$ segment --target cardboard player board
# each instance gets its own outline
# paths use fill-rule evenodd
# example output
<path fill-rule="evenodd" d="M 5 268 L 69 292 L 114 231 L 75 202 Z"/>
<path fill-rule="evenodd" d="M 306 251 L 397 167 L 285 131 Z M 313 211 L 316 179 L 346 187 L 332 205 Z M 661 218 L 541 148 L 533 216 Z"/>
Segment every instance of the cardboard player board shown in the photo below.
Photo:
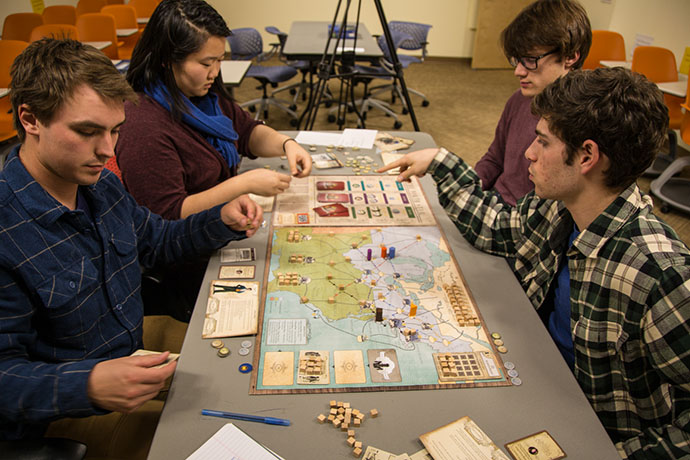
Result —
<path fill-rule="evenodd" d="M 284 192 L 278 195 L 273 220 L 274 226 L 366 226 L 370 225 L 391 226 L 407 226 L 436 225 L 435 219 L 417 178 L 413 177 L 410 182 L 397 182 L 395 177 L 384 175 L 363 175 L 361 176 L 311 176 L 304 178 L 293 178 L 290 187 Z"/>
<path fill-rule="evenodd" d="M 439 227 L 421 226 L 417 227 L 276 227 L 273 231 L 268 256 L 250 394 L 259 394 L 449 388 L 510 385 L 500 356 L 495 349 L 487 328 Z"/>

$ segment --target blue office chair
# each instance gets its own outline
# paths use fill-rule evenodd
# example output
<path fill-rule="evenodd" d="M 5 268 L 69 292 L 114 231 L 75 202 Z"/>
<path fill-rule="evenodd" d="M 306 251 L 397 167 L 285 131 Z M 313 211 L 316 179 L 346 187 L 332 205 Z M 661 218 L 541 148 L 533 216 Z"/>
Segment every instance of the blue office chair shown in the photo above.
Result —
<path fill-rule="evenodd" d="M 300 83 L 294 83 L 280 87 L 272 92 L 273 95 L 287 90 L 293 97 L 292 103 L 289 108 L 292 110 L 297 110 L 297 102 L 301 96 L 302 101 L 306 100 L 309 84 L 307 81 L 307 76 L 311 70 L 310 62 L 306 60 L 287 60 L 283 54 L 283 49 L 288 37 L 288 35 L 276 27 L 272 26 L 268 26 L 264 29 L 269 33 L 276 35 L 279 41 L 277 45 L 281 59 L 288 65 L 298 70 L 303 75 Z M 277 44 L 271 44 L 272 47 Z"/>
<path fill-rule="evenodd" d="M 256 111 L 255 119 L 259 119 L 263 113 L 263 119 L 267 119 L 269 106 L 274 106 L 290 115 L 292 125 L 296 127 L 298 115 L 283 102 L 273 97 L 272 93 L 269 97 L 267 88 L 269 84 L 274 87 L 293 78 L 297 73 L 296 69 L 288 65 L 266 66 L 257 64 L 274 56 L 277 51 L 276 46 L 264 54 L 263 43 L 260 33 L 254 28 L 239 28 L 232 30 L 232 35 L 226 38 L 230 44 L 231 60 L 255 60 L 245 75 L 255 79 L 261 83 L 262 97 L 242 103 L 240 107 L 248 107 L 250 111 Z"/>
<path fill-rule="evenodd" d="M 389 21 L 389 29 L 392 31 L 403 32 L 409 34 L 412 38 L 402 42 L 399 47 L 405 50 L 421 50 L 423 54 L 419 57 L 403 54 L 398 54 L 398 58 L 404 69 L 413 63 L 422 63 L 426 57 L 427 53 L 427 39 L 429 31 L 433 26 L 421 23 L 398 21 Z M 427 107 L 430 103 L 424 94 L 416 90 L 408 88 L 408 92 L 416 95 L 422 98 L 422 106 Z"/>

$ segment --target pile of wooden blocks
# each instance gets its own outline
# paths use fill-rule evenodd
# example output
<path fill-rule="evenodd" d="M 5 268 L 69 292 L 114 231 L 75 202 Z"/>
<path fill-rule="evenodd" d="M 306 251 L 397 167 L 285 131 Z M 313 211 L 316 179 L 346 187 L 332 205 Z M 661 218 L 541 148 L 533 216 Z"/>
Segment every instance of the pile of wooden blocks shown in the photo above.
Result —
<path fill-rule="evenodd" d="M 363 450 L 362 442 L 356 440 L 356 434 L 354 428 L 360 427 L 365 418 L 365 414 L 357 409 L 351 407 L 349 402 L 344 402 L 331 400 L 329 404 L 329 415 L 320 414 L 316 417 L 319 423 L 324 423 L 329 422 L 337 429 L 339 429 L 346 434 L 346 442 L 353 449 L 352 453 L 354 457 L 360 457 Z M 372 418 L 376 418 L 379 414 L 377 409 L 370 409 L 369 414 Z"/>

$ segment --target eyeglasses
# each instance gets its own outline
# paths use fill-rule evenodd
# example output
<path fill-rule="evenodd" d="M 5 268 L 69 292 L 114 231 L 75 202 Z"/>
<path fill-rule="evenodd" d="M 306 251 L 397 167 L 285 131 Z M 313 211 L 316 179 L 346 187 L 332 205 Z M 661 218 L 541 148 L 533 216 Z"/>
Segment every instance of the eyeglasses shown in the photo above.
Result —
<path fill-rule="evenodd" d="M 538 56 L 532 56 L 510 57 L 508 60 L 512 67 L 517 67 L 518 63 L 522 64 L 522 65 L 526 70 L 533 71 L 538 68 L 538 61 L 543 58 L 549 55 L 556 53 L 559 49 L 557 48 L 542 54 Z"/>

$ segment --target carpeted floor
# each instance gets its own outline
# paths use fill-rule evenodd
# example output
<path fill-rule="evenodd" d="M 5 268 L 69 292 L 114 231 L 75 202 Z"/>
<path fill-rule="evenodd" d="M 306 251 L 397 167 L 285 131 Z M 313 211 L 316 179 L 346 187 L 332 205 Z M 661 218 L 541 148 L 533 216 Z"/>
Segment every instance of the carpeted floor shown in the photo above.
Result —
<path fill-rule="evenodd" d="M 410 66 L 405 72 L 405 79 L 408 87 L 423 92 L 430 101 L 429 107 L 421 107 L 419 98 L 411 95 L 420 130 L 433 136 L 436 142 L 464 158 L 469 164 L 474 164 L 486 151 L 493 138 L 495 128 L 506 100 L 517 88 L 517 80 L 511 70 L 471 70 L 469 59 L 439 59 L 429 58 L 424 63 Z M 666 214 L 660 213 L 659 200 L 655 198 L 655 211 L 678 232 L 684 242 L 690 245 L 690 216 L 674 210 Z M 368 113 L 366 128 L 393 131 L 394 120 L 375 109 Z M 240 102 L 260 97 L 260 91 L 255 80 L 248 78 L 234 92 L 235 98 Z M 273 107 L 266 122 L 276 129 L 294 129 L 289 122 L 289 117 Z M 318 112 L 314 130 L 337 130 L 337 124 L 328 122 L 328 109 L 322 107 Z M 394 106 L 402 123 L 400 130 L 413 131 L 413 124 L 409 116 L 400 114 L 401 108 L 399 102 Z M 348 114 L 346 127 L 357 127 L 357 120 L 355 114 Z M 643 177 L 639 182 L 643 190 L 649 191 L 649 179 Z M 337 94 L 339 85 L 332 80 L 329 85 L 332 91 Z M 284 91 L 279 98 L 286 99 L 290 96 Z M 298 111 L 306 104 L 300 101 Z M 682 149 L 679 154 L 690 154 Z M 297 76 L 290 83 L 299 81 Z M 278 64 L 277 60 L 267 64 Z"/>

